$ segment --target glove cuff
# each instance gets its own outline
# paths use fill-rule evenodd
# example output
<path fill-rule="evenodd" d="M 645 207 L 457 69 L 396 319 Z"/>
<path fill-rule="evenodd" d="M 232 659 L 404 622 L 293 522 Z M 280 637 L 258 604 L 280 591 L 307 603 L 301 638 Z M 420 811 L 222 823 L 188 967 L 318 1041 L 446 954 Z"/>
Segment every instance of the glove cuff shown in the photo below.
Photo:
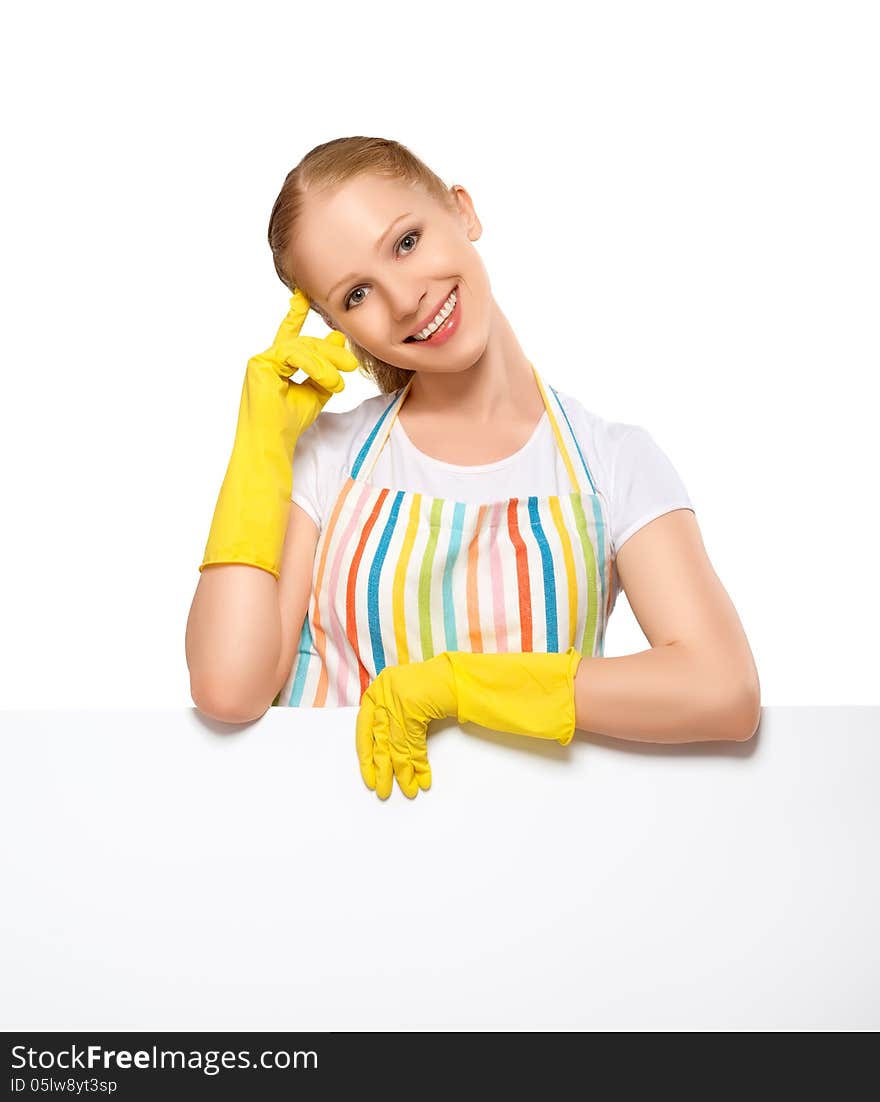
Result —
<path fill-rule="evenodd" d="M 473 722 L 491 729 L 559 741 L 563 746 L 571 742 L 575 728 L 574 677 L 582 655 L 572 646 L 564 653 L 531 652 L 495 654 L 472 654 L 464 652 L 447 652 L 455 678 L 458 723 Z"/>

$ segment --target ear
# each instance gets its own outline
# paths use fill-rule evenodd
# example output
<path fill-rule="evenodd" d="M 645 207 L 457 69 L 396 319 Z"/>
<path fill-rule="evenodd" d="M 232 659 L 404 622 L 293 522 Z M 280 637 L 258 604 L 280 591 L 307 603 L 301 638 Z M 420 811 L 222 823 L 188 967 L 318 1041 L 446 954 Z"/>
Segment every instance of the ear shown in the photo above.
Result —
<path fill-rule="evenodd" d="M 458 212 L 464 224 L 469 241 L 478 241 L 482 233 L 482 227 L 475 210 L 471 196 L 463 185 L 453 184 L 449 190 L 453 195 L 458 208 Z"/>

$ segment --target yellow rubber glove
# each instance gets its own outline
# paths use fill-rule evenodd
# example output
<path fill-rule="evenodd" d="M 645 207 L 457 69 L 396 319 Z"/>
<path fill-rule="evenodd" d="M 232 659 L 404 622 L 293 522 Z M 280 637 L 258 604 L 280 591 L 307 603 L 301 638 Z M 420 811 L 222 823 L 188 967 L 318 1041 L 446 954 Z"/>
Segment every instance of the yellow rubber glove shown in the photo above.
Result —
<path fill-rule="evenodd" d="M 431 771 L 427 756 L 427 727 L 431 720 L 455 715 L 460 723 L 473 722 L 491 729 L 570 743 L 575 729 L 574 679 L 582 656 L 573 646 L 563 653 L 534 652 L 491 654 L 448 651 L 426 661 L 385 667 L 364 692 L 356 722 L 356 743 L 361 773 L 366 785 L 384 800 L 390 795 L 394 776 L 407 798 L 431 786 Z"/>
<path fill-rule="evenodd" d="M 281 324 L 271 348 L 248 361 L 242 392 L 234 445 L 216 505 L 200 572 L 209 564 L 239 563 L 257 566 L 280 578 L 280 562 L 290 509 L 294 449 L 299 436 L 313 423 L 332 394 L 345 389 L 340 372 L 354 371 L 359 362 L 344 345 L 345 335 L 334 329 L 324 338 L 299 335 L 310 306 L 308 297 L 298 288 L 291 298 L 289 312 Z M 289 377 L 300 369 L 308 378 L 295 384 Z"/>

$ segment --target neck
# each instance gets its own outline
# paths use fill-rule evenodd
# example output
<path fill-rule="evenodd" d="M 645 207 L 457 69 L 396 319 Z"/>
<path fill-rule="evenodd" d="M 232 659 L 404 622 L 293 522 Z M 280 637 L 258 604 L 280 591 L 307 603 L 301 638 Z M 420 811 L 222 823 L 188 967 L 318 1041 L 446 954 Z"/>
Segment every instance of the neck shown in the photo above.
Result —
<path fill-rule="evenodd" d="M 422 413 L 436 417 L 447 416 L 454 420 L 476 425 L 492 423 L 500 419 L 532 421 L 541 416 L 544 406 L 535 378 L 534 372 L 507 319 L 493 300 L 489 339 L 481 356 L 470 366 L 457 372 L 431 371 L 417 371 L 404 404 L 410 418 Z"/>

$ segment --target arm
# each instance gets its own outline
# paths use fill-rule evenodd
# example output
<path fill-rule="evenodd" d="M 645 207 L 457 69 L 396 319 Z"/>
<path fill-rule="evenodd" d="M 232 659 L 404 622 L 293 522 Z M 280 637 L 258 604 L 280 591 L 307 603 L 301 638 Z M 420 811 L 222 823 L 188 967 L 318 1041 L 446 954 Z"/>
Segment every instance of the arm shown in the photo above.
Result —
<path fill-rule="evenodd" d="M 185 646 L 193 699 L 198 708 L 214 718 L 240 724 L 260 717 L 270 706 L 280 686 L 284 669 L 305 616 L 318 526 L 291 500 L 295 454 L 300 437 L 315 423 L 331 395 L 345 389 L 341 373 L 355 371 L 358 359 L 346 348 L 344 334 L 335 330 L 323 339 L 300 335 L 311 304 L 301 288 L 295 290 L 271 348 L 249 359 L 240 397 L 234 444 L 214 510 L 197 586 L 187 625 Z M 307 378 L 295 383 L 292 376 L 301 369 Z M 292 557 L 294 578 L 285 577 L 285 558 L 289 575 Z M 304 528 L 300 512 L 312 529 Z"/>
<path fill-rule="evenodd" d="M 633 740 L 672 743 L 711 740 L 746 740 L 754 734 L 760 720 L 760 690 L 754 662 L 737 614 L 706 556 L 694 514 L 690 509 L 677 509 L 657 517 L 625 542 L 617 556 L 618 573 L 634 612 L 652 649 L 622 658 L 582 657 L 573 644 L 564 652 L 469 653 L 448 650 L 427 660 L 384 667 L 363 695 L 357 719 L 356 742 L 363 780 L 384 800 L 391 792 L 393 775 L 409 799 L 432 784 L 426 748 L 427 728 L 432 720 L 450 715 L 491 729 L 568 743 L 577 729 Z"/>
<path fill-rule="evenodd" d="M 709 561 L 694 513 L 680 508 L 656 518 L 625 542 L 617 556 L 617 571 L 629 603 L 652 649 L 621 657 L 582 657 L 574 678 L 576 729 L 637 741 L 677 743 L 720 739 L 747 740 L 756 732 L 760 719 L 760 687 L 756 667 L 738 615 Z"/>
<path fill-rule="evenodd" d="M 281 648 L 281 618 L 277 579 L 269 572 L 251 565 L 231 563 L 208 566 L 201 572 L 187 622 L 185 641 L 186 659 L 189 670 L 191 696 L 198 709 L 206 715 L 228 723 L 248 722 L 264 712 L 253 702 L 271 700 Z"/>
<path fill-rule="evenodd" d="M 261 568 L 236 563 L 211 565 L 202 570 L 187 623 L 185 647 L 193 701 L 201 712 L 229 724 L 255 721 L 267 711 L 291 669 L 310 596 L 313 565 L 319 534 L 316 523 L 296 503 L 291 501 L 278 579 Z"/>

